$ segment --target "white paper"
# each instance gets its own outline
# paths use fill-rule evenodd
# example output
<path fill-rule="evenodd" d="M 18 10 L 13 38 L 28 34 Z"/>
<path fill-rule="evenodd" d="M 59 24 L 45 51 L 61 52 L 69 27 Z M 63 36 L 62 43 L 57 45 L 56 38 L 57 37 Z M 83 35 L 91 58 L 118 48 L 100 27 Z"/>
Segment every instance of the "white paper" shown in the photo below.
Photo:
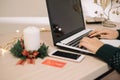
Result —
<path fill-rule="evenodd" d="M 120 40 L 110 40 L 102 39 L 101 41 L 106 44 L 107 44 L 111 45 L 115 47 L 119 47 L 120 45 Z"/>

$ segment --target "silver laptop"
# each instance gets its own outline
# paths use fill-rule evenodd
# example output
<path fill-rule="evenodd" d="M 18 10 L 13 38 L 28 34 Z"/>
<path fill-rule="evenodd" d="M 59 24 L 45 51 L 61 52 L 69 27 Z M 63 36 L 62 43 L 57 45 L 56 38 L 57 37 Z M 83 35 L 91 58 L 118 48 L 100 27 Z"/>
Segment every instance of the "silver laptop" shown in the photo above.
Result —
<path fill-rule="evenodd" d="M 88 35 L 88 33 L 92 30 L 86 29 L 85 30 L 85 26 L 84 19 L 82 9 L 81 1 L 79 0 L 46 0 L 47 7 L 49 18 L 52 34 L 53 40 L 54 45 L 57 46 L 65 48 L 86 53 L 91 53 L 91 52 L 83 48 L 79 48 L 79 43 L 80 39 L 84 38 L 83 37 Z"/>

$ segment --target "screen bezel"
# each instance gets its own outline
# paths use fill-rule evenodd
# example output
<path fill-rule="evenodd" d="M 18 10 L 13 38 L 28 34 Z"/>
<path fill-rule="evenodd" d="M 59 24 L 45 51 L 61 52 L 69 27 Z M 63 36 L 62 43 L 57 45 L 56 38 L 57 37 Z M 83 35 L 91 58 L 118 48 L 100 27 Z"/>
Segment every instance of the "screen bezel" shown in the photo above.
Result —
<path fill-rule="evenodd" d="M 47 10 L 48 10 L 48 14 L 50 25 L 51 30 L 52 34 L 53 42 L 55 46 L 57 42 L 59 42 L 64 39 L 73 35 L 74 34 L 79 32 L 85 29 L 85 23 L 83 13 L 82 7 L 81 0 L 79 0 L 80 5 L 81 9 L 81 14 L 82 12 L 81 16 L 83 20 L 82 23 L 83 21 L 83 27 L 81 29 L 81 27 L 73 31 L 66 34 L 58 39 L 57 39 L 54 37 L 53 26 L 54 23 L 52 22 L 51 11 L 50 13 L 49 2 L 51 0 L 46 0 Z"/>

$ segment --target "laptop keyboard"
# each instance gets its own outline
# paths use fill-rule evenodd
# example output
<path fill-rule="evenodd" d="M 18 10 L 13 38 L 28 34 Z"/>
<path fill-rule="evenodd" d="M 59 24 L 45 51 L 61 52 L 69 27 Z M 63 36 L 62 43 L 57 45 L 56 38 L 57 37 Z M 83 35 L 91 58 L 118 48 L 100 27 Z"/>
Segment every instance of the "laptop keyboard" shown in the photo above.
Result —
<path fill-rule="evenodd" d="M 68 45 L 74 47 L 79 47 L 79 43 L 82 38 L 88 36 L 88 35 L 91 31 L 88 32 L 78 37 L 65 45 Z"/>

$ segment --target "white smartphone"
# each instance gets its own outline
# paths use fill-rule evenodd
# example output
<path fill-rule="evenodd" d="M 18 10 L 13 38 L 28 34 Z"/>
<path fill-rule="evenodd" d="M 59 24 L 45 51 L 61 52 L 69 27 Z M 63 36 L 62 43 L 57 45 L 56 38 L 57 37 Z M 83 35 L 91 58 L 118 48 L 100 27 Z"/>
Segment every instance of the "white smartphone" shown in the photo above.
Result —
<path fill-rule="evenodd" d="M 78 54 L 70 52 L 65 52 L 56 50 L 48 54 L 49 56 L 63 59 L 77 62 L 80 62 L 85 56 L 81 54 Z"/>

